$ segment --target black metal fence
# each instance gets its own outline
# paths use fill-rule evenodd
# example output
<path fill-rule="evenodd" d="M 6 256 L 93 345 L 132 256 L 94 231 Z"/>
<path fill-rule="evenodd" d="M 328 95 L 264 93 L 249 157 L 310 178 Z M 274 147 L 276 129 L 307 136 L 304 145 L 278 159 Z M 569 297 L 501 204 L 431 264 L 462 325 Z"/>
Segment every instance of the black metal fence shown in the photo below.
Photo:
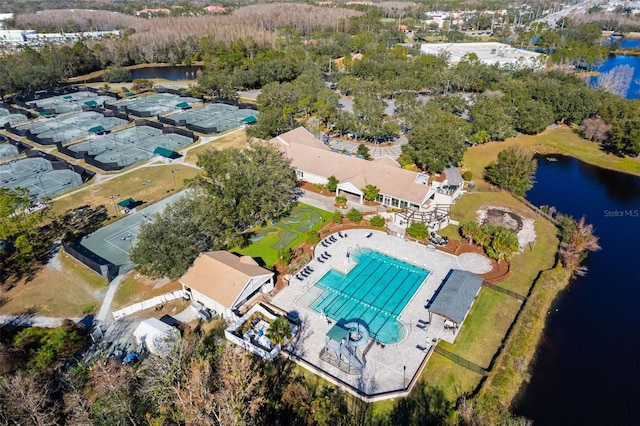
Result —
<path fill-rule="evenodd" d="M 66 252 L 98 274 L 107 278 L 110 283 L 118 274 L 119 270 L 119 266 L 112 263 L 91 251 L 77 242 L 71 242 L 63 241 L 63 247 Z"/>
<path fill-rule="evenodd" d="M 523 301 L 527 299 L 527 297 L 507 289 L 488 282 L 487 281 L 483 281 L 483 286 L 491 289 L 498 292 L 505 294 L 514 298 L 520 301 Z"/>
<path fill-rule="evenodd" d="M 474 363 L 471 362 L 453 353 L 446 350 L 439 346 L 434 347 L 434 352 L 435 352 L 453 361 L 462 366 L 483 376 L 487 375 L 487 370 Z"/>

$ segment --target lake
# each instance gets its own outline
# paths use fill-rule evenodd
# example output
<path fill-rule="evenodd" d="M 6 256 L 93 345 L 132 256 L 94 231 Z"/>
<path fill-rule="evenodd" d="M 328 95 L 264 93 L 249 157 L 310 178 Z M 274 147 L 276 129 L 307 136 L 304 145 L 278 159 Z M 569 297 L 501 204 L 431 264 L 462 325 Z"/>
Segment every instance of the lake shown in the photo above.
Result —
<path fill-rule="evenodd" d="M 602 73 L 607 72 L 619 65 L 628 65 L 634 68 L 634 73 L 630 87 L 625 97 L 628 99 L 635 99 L 640 98 L 640 57 L 636 56 L 619 55 L 615 55 L 607 58 L 603 64 L 598 68 L 596 70 Z M 620 46 L 627 49 L 640 47 L 640 40 L 636 39 L 624 39 L 620 41 Z M 592 81 L 596 80 L 592 77 Z"/>
<path fill-rule="evenodd" d="M 603 424 L 636 425 L 640 424 L 640 310 L 640 264 L 638 254 L 640 247 L 640 178 L 591 166 L 572 158 L 557 156 L 553 162 L 540 157 L 534 188 L 526 196 L 534 205 L 553 205 L 560 211 L 578 218 L 585 215 L 588 223 L 593 223 L 603 250 L 590 254 L 585 264 L 588 268 L 587 276 L 575 279 L 550 310 L 546 329 L 533 368 L 531 381 L 521 392 L 520 399 L 514 408 L 516 413 L 533 419 L 535 425 Z"/>

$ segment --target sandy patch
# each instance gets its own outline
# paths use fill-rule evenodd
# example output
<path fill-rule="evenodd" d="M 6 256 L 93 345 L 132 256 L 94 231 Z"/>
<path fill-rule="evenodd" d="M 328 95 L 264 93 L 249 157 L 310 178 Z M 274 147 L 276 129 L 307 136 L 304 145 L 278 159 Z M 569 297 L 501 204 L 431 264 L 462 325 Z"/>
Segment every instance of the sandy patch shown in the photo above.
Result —
<path fill-rule="evenodd" d="M 478 210 L 477 215 L 478 222 L 481 224 L 488 224 L 505 227 L 516 233 L 519 241 L 520 251 L 522 252 L 527 245 L 535 241 L 536 237 L 535 231 L 534 220 L 530 218 L 523 217 L 509 209 L 505 207 L 498 207 L 490 206 L 484 209 Z"/>

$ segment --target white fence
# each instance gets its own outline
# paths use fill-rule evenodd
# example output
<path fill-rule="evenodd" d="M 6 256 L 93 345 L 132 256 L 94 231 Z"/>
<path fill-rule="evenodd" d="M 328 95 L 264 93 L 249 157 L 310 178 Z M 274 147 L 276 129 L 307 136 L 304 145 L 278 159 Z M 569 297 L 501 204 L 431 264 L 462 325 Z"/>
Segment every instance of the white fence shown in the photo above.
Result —
<path fill-rule="evenodd" d="M 141 311 L 148 309 L 153 308 L 164 303 L 183 297 L 184 293 L 183 290 L 177 290 L 175 291 L 158 296 L 134 304 L 113 312 L 113 317 L 117 320 L 121 318 L 135 313 Z"/>

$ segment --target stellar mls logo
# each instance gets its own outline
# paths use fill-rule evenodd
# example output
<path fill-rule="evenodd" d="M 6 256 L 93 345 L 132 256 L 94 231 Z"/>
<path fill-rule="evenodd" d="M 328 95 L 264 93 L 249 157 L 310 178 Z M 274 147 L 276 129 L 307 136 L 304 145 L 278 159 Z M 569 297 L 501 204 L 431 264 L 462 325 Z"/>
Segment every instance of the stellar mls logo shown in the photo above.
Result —
<path fill-rule="evenodd" d="M 634 210 L 628 209 L 630 210 L 604 210 L 604 216 L 608 218 L 621 218 L 625 217 L 638 218 L 640 217 L 640 210 Z"/>

